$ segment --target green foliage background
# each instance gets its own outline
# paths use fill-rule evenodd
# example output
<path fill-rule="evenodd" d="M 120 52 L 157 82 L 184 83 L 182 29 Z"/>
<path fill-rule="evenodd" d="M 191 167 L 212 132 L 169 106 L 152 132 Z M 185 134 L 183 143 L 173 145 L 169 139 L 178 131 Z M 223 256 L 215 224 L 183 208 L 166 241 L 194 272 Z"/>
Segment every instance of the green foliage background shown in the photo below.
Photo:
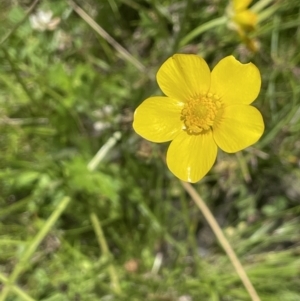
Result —
<path fill-rule="evenodd" d="M 0 301 L 38 300 L 49 301 L 79 300 L 234 301 L 250 299 L 234 270 L 204 219 L 179 182 L 167 169 L 163 161 L 167 145 L 152 144 L 137 136 L 132 129 L 133 110 L 148 96 L 160 94 L 154 75 L 164 60 L 176 52 L 196 53 L 204 57 L 212 68 L 224 56 L 232 54 L 243 62 L 253 61 L 262 73 L 262 90 L 254 105 L 261 109 L 267 129 L 259 143 L 235 155 L 220 152 L 215 166 L 205 178 L 194 186 L 208 204 L 242 262 L 262 300 L 300 301 L 300 108 L 300 4 L 298 0 L 274 1 L 261 0 L 253 5 L 266 5 L 259 13 L 261 22 L 256 31 L 250 34 L 259 42 L 259 50 L 253 54 L 225 24 L 203 29 L 202 25 L 225 15 L 228 2 L 223 0 L 197 0 L 193 1 L 167 0 L 98 0 L 79 1 L 81 8 L 138 62 L 133 63 L 123 50 L 115 47 L 91 26 L 91 21 L 77 14 L 70 1 L 41 0 L 32 13 L 51 10 L 60 23 L 51 30 L 40 31 L 33 28 L 27 12 L 32 2 L 2 0 L 0 6 Z M 112 144 L 98 166 L 87 168 L 98 151 Z M 9 293 L 5 284 L 9 279 L 14 283 Z M 108 244 L 109 252 L 101 249 L 99 244 Z M 189 34 L 196 29 L 200 31 L 193 38 Z M 9 277 L 17 270 L 15 280 Z M 37 240 L 40 230 L 44 234 Z"/>

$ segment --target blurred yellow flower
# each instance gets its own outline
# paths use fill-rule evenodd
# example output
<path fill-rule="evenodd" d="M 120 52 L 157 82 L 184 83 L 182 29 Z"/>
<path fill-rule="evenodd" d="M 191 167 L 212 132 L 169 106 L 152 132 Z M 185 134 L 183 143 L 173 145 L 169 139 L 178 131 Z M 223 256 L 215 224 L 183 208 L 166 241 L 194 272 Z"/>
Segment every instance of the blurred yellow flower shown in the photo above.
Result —
<path fill-rule="evenodd" d="M 251 4 L 252 0 L 231 0 L 228 8 L 228 12 L 230 19 L 232 22 L 232 27 L 237 30 L 240 34 L 244 34 L 246 32 L 244 31 L 249 31 L 254 30 L 257 24 L 258 18 L 257 19 L 257 14 L 246 8 Z"/>
<path fill-rule="evenodd" d="M 254 39 L 250 38 L 248 33 L 254 30 L 258 23 L 258 15 L 250 9 L 247 8 L 253 0 L 231 0 L 227 9 L 227 13 L 229 17 L 229 21 L 228 25 L 230 29 L 237 31 L 237 32 L 244 43 L 248 48 L 254 52 L 258 51 L 258 43 Z"/>
<path fill-rule="evenodd" d="M 264 123 L 260 112 L 254 107 L 250 105 L 259 94 L 261 83 L 260 72 L 253 63 L 242 64 L 232 56 L 226 57 L 219 62 L 211 72 L 204 59 L 196 55 L 176 54 L 162 64 L 157 74 L 157 80 L 160 87 L 166 96 L 157 96 L 146 99 L 136 110 L 134 116 L 133 128 L 140 135 L 146 139 L 158 143 L 172 141 L 167 152 L 167 164 L 172 173 L 183 181 L 197 182 L 210 170 L 216 159 L 218 146 L 227 153 L 237 152 L 255 143 L 261 136 L 264 130 Z"/>

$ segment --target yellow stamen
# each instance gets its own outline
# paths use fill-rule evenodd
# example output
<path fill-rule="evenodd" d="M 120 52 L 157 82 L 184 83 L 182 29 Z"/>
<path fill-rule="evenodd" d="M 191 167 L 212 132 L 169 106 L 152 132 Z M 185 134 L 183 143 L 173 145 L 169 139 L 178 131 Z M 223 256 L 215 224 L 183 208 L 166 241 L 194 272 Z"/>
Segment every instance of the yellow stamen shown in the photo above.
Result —
<path fill-rule="evenodd" d="M 188 134 L 200 134 L 201 132 L 209 130 L 213 125 L 218 111 L 221 107 L 220 97 L 211 93 L 206 94 L 208 95 L 201 95 L 193 98 L 188 101 L 185 105 L 181 112 L 181 120 L 183 120 L 185 126 L 185 130 L 186 130 Z"/>

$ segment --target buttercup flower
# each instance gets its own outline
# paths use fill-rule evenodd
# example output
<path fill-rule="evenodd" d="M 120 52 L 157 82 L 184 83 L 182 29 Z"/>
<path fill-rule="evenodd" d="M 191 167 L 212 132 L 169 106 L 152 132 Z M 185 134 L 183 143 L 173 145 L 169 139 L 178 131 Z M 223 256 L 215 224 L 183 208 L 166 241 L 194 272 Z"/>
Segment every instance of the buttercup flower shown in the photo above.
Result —
<path fill-rule="evenodd" d="M 252 0 L 231 0 L 228 9 L 228 14 L 232 22 L 231 26 L 235 29 L 241 34 L 244 34 L 244 31 L 249 31 L 254 30 L 254 29 L 257 24 L 258 19 L 257 18 L 257 14 L 246 8 L 251 4 Z"/>
<path fill-rule="evenodd" d="M 196 182 L 206 175 L 216 160 L 218 147 L 229 153 L 233 153 L 243 149 L 255 143 L 261 136 L 264 130 L 264 124 L 260 112 L 254 107 L 250 105 L 259 94 L 261 83 L 260 72 L 253 63 L 242 64 L 232 56 L 224 57 L 214 68 L 211 73 L 204 59 L 196 55 L 176 54 L 162 64 L 157 74 L 157 80 L 160 87 L 166 96 L 155 96 L 147 99 L 135 110 L 133 128 L 140 135 L 150 141 L 159 143 L 172 141 L 167 152 L 167 164 L 172 173 L 183 181 Z"/>
<path fill-rule="evenodd" d="M 229 18 L 229 22 L 228 25 L 230 29 L 237 31 L 241 39 L 247 47 L 251 50 L 255 52 L 258 50 L 258 45 L 257 41 L 249 37 L 248 33 L 254 30 L 257 25 L 258 21 L 258 17 L 256 13 L 247 8 L 253 0 L 231 0 L 227 9 L 227 13 Z"/>

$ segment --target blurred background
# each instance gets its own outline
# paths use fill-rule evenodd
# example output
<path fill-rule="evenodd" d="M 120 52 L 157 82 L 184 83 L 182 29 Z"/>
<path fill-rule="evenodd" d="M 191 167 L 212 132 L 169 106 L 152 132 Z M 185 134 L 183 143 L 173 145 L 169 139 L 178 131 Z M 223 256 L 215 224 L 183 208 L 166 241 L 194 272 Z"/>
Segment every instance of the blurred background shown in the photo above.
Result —
<path fill-rule="evenodd" d="M 125 300 L 130 301 L 229 301 L 250 300 L 248 294 L 204 218 L 176 178 L 169 172 L 163 161 L 168 144 L 153 144 L 139 137 L 132 129 L 133 111 L 144 99 L 152 95 L 162 95 L 154 77 L 160 65 L 173 53 L 195 53 L 205 58 L 212 69 L 221 58 L 232 54 L 242 62 L 253 62 L 260 70 L 262 77 L 262 90 L 254 105 L 262 112 L 266 127 L 263 137 L 257 144 L 237 154 L 227 154 L 219 151 L 217 161 L 208 175 L 194 186 L 210 208 L 236 252 L 262 300 L 300 301 L 300 293 L 300 6 L 299 0 L 255 1 L 249 7 L 258 19 L 253 26 L 237 24 L 232 18 L 232 2 L 223 0 L 89 0 L 76 2 L 64 0 L 0 0 L 0 301 L 42 300 L 47 301 Z"/>

